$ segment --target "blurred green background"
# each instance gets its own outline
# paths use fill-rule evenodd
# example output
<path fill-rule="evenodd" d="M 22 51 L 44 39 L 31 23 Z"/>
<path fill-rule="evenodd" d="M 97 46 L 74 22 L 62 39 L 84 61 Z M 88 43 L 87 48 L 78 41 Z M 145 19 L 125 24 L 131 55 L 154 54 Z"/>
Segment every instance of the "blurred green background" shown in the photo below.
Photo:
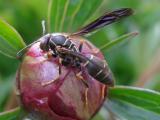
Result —
<path fill-rule="evenodd" d="M 115 76 L 116 80 L 116 84 L 134 86 L 144 87 L 160 91 L 160 27 L 160 15 L 159 13 L 160 9 L 159 5 L 160 1 L 158 0 L 123 0 L 102 0 L 103 2 L 101 9 L 93 11 L 89 11 L 91 16 L 95 13 L 92 19 L 97 17 L 106 11 L 110 11 L 119 8 L 125 7 L 129 7 L 135 10 L 135 14 L 132 16 L 115 24 L 106 27 L 88 38 L 90 41 L 98 47 L 100 47 L 106 43 L 124 34 L 129 32 L 138 31 L 139 35 L 132 39 L 126 42 L 107 51 L 103 51 L 107 61 L 113 72 Z M 31 43 L 33 41 L 42 36 L 41 20 L 47 20 L 48 8 L 48 1 L 46 0 L 0 0 L 0 17 L 5 20 L 17 30 L 21 35 L 24 39 L 27 44 Z M 3 111 L 7 102 L 8 96 L 12 87 L 15 77 L 16 70 L 18 67 L 19 63 L 17 60 L 11 59 L 1 54 L 0 55 L 0 111 Z M 75 18 L 74 25 L 78 28 L 79 23 L 77 25 L 75 21 L 77 21 L 81 19 Z M 64 28 L 64 32 L 71 32 L 66 30 Z M 81 27 L 86 23 L 82 23 L 80 27 Z M 85 21 L 88 23 L 89 19 Z M 89 7 L 89 2 L 87 2 L 87 3 Z M 73 28 L 71 31 L 75 31 Z M 92 2 L 92 0 L 89 1 Z"/>

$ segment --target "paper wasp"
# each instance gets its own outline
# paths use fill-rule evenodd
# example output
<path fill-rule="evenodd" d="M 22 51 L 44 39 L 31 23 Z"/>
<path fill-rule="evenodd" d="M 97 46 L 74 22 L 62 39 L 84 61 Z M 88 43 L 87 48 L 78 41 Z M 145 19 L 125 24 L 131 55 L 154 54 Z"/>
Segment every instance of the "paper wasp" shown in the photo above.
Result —
<path fill-rule="evenodd" d="M 114 81 L 112 77 L 112 74 L 109 68 L 105 62 L 97 57 L 92 55 L 88 56 L 81 54 L 83 43 L 83 42 L 78 46 L 77 46 L 70 40 L 71 38 L 71 36 L 83 36 L 94 31 L 99 29 L 105 26 L 120 20 L 121 19 L 129 16 L 132 15 L 133 11 L 132 9 L 128 8 L 121 8 L 123 9 L 116 10 L 112 12 L 106 13 L 102 16 L 97 19 L 84 27 L 83 27 L 78 31 L 74 33 L 72 33 L 66 36 L 60 33 L 56 34 L 48 34 L 40 38 L 40 39 L 29 45 L 17 53 L 17 56 L 21 56 L 20 55 L 25 49 L 29 47 L 36 42 L 40 42 L 40 48 L 44 51 L 48 52 L 51 51 L 53 57 L 60 57 L 62 60 L 62 65 L 66 66 L 70 64 L 71 66 L 71 64 L 75 67 L 84 66 L 87 70 L 90 76 L 91 76 L 97 80 L 107 85 L 113 85 L 114 83 Z"/>

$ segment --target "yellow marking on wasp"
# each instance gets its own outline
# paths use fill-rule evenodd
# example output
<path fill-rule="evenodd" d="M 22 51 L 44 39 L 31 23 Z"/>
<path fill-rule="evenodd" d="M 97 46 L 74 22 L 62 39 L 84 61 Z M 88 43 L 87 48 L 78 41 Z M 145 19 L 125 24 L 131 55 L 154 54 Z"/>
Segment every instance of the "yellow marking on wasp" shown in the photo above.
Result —
<path fill-rule="evenodd" d="M 104 79 L 109 76 L 110 72 L 109 70 L 108 73 L 104 76 L 103 80 Z"/>
<path fill-rule="evenodd" d="M 103 71 L 104 70 L 100 70 L 96 75 L 95 77 L 102 73 Z"/>
<path fill-rule="evenodd" d="M 89 65 L 89 61 L 86 61 L 83 65 L 85 67 L 88 63 Z"/>
<path fill-rule="evenodd" d="M 66 39 L 63 45 L 64 47 L 68 41 L 68 39 Z"/>
<path fill-rule="evenodd" d="M 70 49 L 73 44 L 72 41 L 70 45 L 68 48 Z"/>
<path fill-rule="evenodd" d="M 55 45 L 56 46 L 58 45 L 54 44 L 56 43 L 51 40 L 51 39 L 51 37 L 49 41 Z"/>

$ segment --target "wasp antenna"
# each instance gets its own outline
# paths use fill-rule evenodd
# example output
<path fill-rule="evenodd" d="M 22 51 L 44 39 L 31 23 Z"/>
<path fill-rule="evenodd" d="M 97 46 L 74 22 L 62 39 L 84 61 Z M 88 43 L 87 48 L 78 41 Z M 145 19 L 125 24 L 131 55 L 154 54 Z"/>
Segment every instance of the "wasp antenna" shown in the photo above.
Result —
<path fill-rule="evenodd" d="M 26 49 L 30 47 L 34 44 L 40 41 L 41 40 L 36 40 L 38 41 L 35 41 L 32 43 L 28 45 L 19 51 L 18 51 L 16 56 L 18 57 L 16 58 L 21 58 L 24 54 L 26 51 Z"/>
<path fill-rule="evenodd" d="M 41 25 L 42 23 L 42 30 L 43 36 L 46 32 L 45 20 L 42 20 Z"/>
<path fill-rule="evenodd" d="M 18 57 L 16 58 L 21 58 L 24 54 L 25 50 L 29 47 L 27 46 L 25 47 L 19 51 L 18 51 L 16 56 Z"/>

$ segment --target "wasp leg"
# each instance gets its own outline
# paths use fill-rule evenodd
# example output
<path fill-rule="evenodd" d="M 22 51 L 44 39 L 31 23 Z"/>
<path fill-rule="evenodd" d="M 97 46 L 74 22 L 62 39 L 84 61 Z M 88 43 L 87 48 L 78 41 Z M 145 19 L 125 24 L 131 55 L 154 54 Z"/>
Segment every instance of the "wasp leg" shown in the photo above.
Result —
<path fill-rule="evenodd" d="M 84 93 L 85 107 L 89 106 L 88 105 L 88 92 L 89 86 L 86 80 L 85 81 L 82 75 L 82 71 L 80 71 L 80 72 L 76 74 L 77 79 L 81 80 L 82 82 L 85 86 L 86 87 Z"/>
<path fill-rule="evenodd" d="M 102 101 L 105 97 L 106 85 L 102 85 L 101 90 L 101 95 Z M 84 74 L 89 81 L 90 77 L 85 71 Z M 80 68 L 84 70 L 84 67 Z M 86 66 L 86 64 L 82 65 L 85 66 Z M 81 73 L 82 75 L 82 72 Z"/>
<path fill-rule="evenodd" d="M 76 74 L 77 79 L 82 81 L 84 85 L 88 88 L 89 88 L 89 86 L 86 80 L 85 81 L 82 75 L 82 72 L 80 70 L 80 72 Z"/>
<path fill-rule="evenodd" d="M 61 75 L 62 71 L 62 60 L 63 59 L 59 58 L 59 75 Z"/>

